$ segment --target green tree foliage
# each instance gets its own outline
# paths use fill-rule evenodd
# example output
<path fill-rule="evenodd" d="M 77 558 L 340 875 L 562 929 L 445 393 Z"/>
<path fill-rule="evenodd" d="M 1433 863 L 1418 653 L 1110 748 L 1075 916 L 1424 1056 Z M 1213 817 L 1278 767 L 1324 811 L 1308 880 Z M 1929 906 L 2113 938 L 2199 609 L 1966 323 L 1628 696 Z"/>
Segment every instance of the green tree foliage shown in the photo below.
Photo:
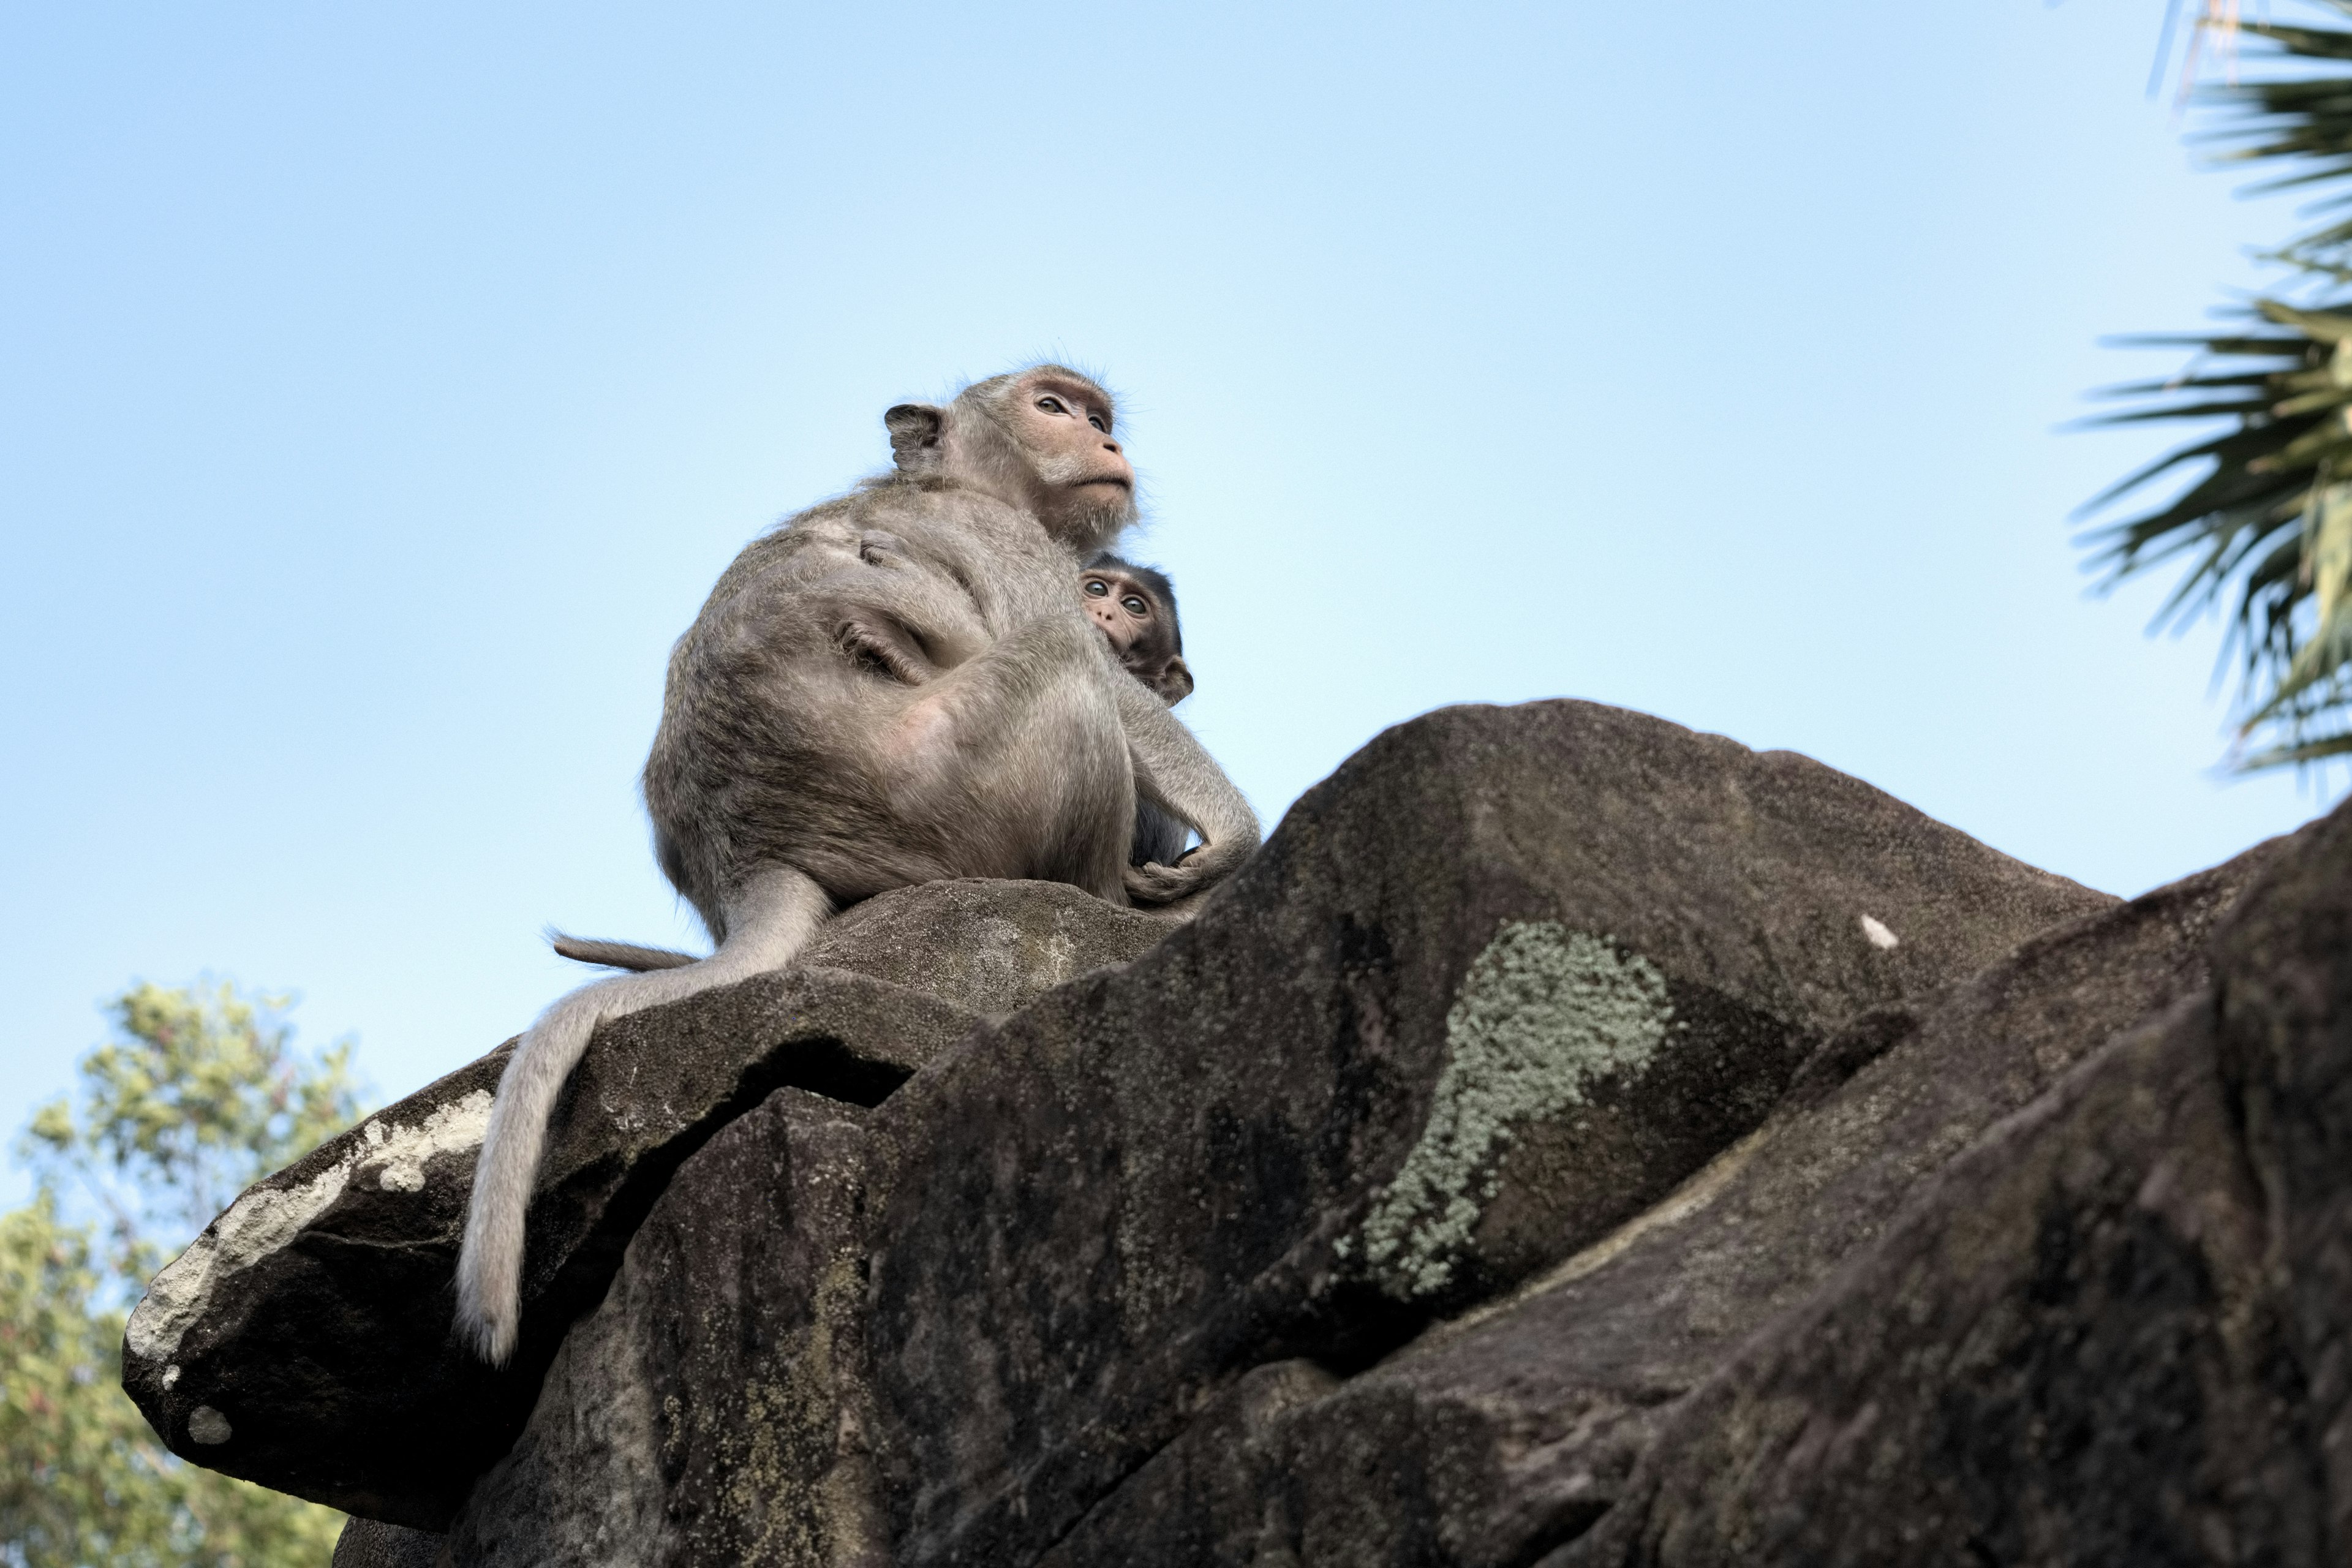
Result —
<path fill-rule="evenodd" d="M 2216 135 L 2228 163 L 2265 163 L 2281 171 L 2270 188 L 2313 186 L 2327 219 L 2271 257 L 2293 270 L 2279 289 L 2248 302 L 2227 331 L 2135 340 L 2196 350 L 2189 365 L 2171 379 L 2109 389 L 2134 405 L 2103 422 L 2228 421 L 2221 432 L 2185 443 L 2094 501 L 2095 510 L 2162 475 L 2186 475 L 2190 482 L 2166 505 L 2099 529 L 2089 537 L 2111 582 L 2177 560 L 2186 567 L 2158 623 L 2179 625 L 2211 608 L 2222 612 L 2229 630 L 2222 658 L 2239 666 L 2237 767 L 2252 769 L 2352 755 L 2352 222 L 2343 215 L 2352 201 L 2352 30 L 2248 22 L 2254 65 L 2285 68 L 2204 91 L 2227 120 Z M 2350 17 L 2352 0 L 2311 0 Z"/>
<path fill-rule="evenodd" d="M 79 1104 L 65 1098 L 39 1109 L 22 1145 L 37 1174 L 34 1202 L 0 1216 L 0 1563 L 15 1568 L 322 1568 L 342 1521 L 335 1511 L 186 1464 L 165 1451 L 120 1387 L 120 1352 L 125 1312 L 164 1257 L 163 1243 L 183 1245 L 249 1181 L 289 1162 L 357 1117 L 348 1042 L 310 1058 L 293 1049 L 285 996 L 245 995 L 225 983 L 177 990 L 141 984 L 109 1005 L 113 1036 L 81 1060 Z M 76 1224 L 68 1210 L 78 1204 L 97 1209 L 104 1220 Z"/>

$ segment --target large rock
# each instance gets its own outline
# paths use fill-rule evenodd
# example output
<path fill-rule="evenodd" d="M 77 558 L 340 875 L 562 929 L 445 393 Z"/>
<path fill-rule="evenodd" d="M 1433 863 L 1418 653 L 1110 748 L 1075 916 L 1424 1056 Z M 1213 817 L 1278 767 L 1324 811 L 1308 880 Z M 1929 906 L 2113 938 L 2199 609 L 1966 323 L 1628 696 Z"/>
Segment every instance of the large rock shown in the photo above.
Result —
<path fill-rule="evenodd" d="M 1665 1422 L 1625 1498 L 1592 1532 L 1546 1564 L 2096 1563 L 2330 1565 L 2352 1561 L 2345 1348 L 2352 1314 L 2352 805 L 2287 845 L 2215 941 L 2215 986 L 2105 1046 L 1923 1187 L 1896 1225 L 1825 1289 L 1772 1323 Z"/>
<path fill-rule="evenodd" d="M 1921 1184 L 2117 1032 L 2206 984 L 2203 945 L 2211 921 L 2278 852 L 2269 849 L 2032 940 L 1970 979 L 1912 1005 L 1867 1012 L 1822 1047 L 1769 1123 L 1724 1152 L 1666 1200 L 1504 1299 L 1438 1325 L 1379 1364 L 1343 1380 L 1298 1363 L 1258 1370 L 1097 1504 L 1045 1561 L 1065 1568 L 1103 1560 L 1115 1545 L 1135 1566 L 1269 1559 L 1306 1566 L 1396 1563 L 1520 1564 L 1580 1536 L 1617 1506 L 1679 1401 L 1724 1368 L 1748 1336 L 1801 1305 L 1881 1234 Z"/>
<path fill-rule="evenodd" d="M 2322 1458 L 2326 1535 L 2337 1562 L 2352 1560 L 2352 802 L 2313 830 L 2229 922 L 2216 946 L 2221 1068 L 2264 1203 L 2268 1243 L 2284 1296 L 2283 1311 L 2310 1408 L 2304 1426 Z"/>
<path fill-rule="evenodd" d="M 2020 865 L 1820 764 L 1580 703 L 1448 710 L 1390 732 L 1299 804 L 1259 858 L 1191 925 L 1120 973 L 1078 982 L 961 1042 L 866 1119 L 854 1193 L 872 1269 L 855 1330 L 836 1322 L 824 1377 L 795 1381 L 748 1324 L 824 1320 L 824 1247 L 845 1196 L 751 1192 L 747 1173 L 800 1168 L 798 1110 L 747 1118 L 682 1168 L 604 1306 L 580 1327 L 512 1455 L 478 1489 L 451 1539 L 456 1562 L 684 1561 L 680 1521 L 785 1489 L 803 1512 L 790 1537 L 738 1521 L 720 1561 L 807 1563 L 888 1551 L 896 1563 L 1026 1563 L 1097 1507 L 1117 1510 L 1119 1482 L 1206 1408 L 1270 1409 L 1324 1396 L 1444 1310 L 1486 1299 L 1605 1236 L 1756 1127 L 1798 1081 L 1827 1093 L 1861 1054 L 1901 1033 L 1899 1010 L 2051 924 L 2109 908 L 2114 900 Z M 738 1438 L 671 1461 L 701 1411 L 735 1412 L 744 1388 L 790 1385 L 760 1407 L 794 1434 L 788 1464 L 753 1457 L 740 1416 L 711 1416 Z M 673 1238 L 741 1211 L 775 1233 L 756 1291 L 736 1289 L 744 1243 Z M 1161 1521 L 1137 1519 L 1085 1552 L 1183 1562 Z M 708 1332 L 722 1350 L 670 1343 Z"/>
<path fill-rule="evenodd" d="M 1002 1016 L 1077 973 L 1130 958 L 1167 934 L 1168 925 L 1054 884 L 948 882 L 883 895 L 833 921 L 796 968 L 635 1016 L 602 1029 L 558 1104 L 530 1215 L 521 1346 L 509 1368 L 493 1372 L 457 1348 L 450 1335 L 451 1280 L 477 1152 L 507 1047 L 391 1107 L 247 1193 L 154 1281 L 125 1333 L 124 1385 L 173 1450 L 207 1466 L 379 1520 L 431 1530 L 444 1527 L 477 1477 L 509 1447 L 572 1320 L 601 1299 L 630 1237 L 678 1164 L 719 1129 L 784 1085 L 870 1107 L 979 1022 Z"/>
<path fill-rule="evenodd" d="M 794 1564 L 814 1568 L 887 1568 L 889 1559 L 865 1433 L 863 1310 L 866 1251 L 860 1212 L 866 1143 L 857 1110 L 787 1089 L 721 1132 L 692 1159 L 639 1231 L 602 1308 L 575 1329 L 551 1369 L 530 1424 L 512 1452 L 484 1478 L 450 1536 L 453 1562 L 466 1563 Z"/>
<path fill-rule="evenodd" d="M 873 1117 L 878 1181 L 869 1341 L 884 1505 L 901 1563 L 1027 1563 L 1057 1540 L 1254 1365 L 1301 1357 L 1344 1374 L 1391 1352 L 1437 1315 L 1486 1299 L 1602 1239 L 1763 1121 L 1806 1059 L 1858 1014 L 1923 999 L 2052 924 L 2110 908 L 2114 900 L 2020 864 L 1820 763 L 1582 702 L 1443 710 L 1384 734 L 1310 794 L 1202 916 L 1123 972 L 1067 986 L 929 1067 Z M 1675 1283 L 1654 1276 L 1641 1307 L 1664 1355 Z M 1123 1556 L 1150 1552 L 1150 1530 L 1117 1535 Z M 1916 1173 L 1948 1150 L 1913 1147 Z"/>
<path fill-rule="evenodd" d="M 330 1568 L 439 1568 L 446 1542 L 441 1535 L 355 1516 L 349 1518 L 338 1539 Z"/>

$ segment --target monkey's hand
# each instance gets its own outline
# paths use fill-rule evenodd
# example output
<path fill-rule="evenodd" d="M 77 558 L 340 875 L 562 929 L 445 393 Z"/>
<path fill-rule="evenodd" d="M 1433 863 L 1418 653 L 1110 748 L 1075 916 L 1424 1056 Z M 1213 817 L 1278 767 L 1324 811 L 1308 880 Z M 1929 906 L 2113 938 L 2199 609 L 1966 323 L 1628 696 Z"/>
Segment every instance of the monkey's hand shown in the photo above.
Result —
<path fill-rule="evenodd" d="M 1202 844 L 1186 852 L 1172 865 L 1151 863 L 1126 868 L 1123 876 L 1124 886 L 1131 900 L 1139 905 L 1154 906 L 1174 902 L 1214 886 L 1234 871 L 1255 848 L 1258 840 L 1253 833 L 1245 837 L 1228 838 L 1218 844 Z"/>
<path fill-rule="evenodd" d="M 1155 693 L 1121 670 L 1113 677 L 1139 795 L 1199 833 L 1202 842 L 1171 865 L 1149 864 L 1126 869 L 1124 887 L 1135 903 L 1152 905 L 1171 902 L 1216 884 L 1241 866 L 1260 843 L 1260 827 L 1245 799 Z"/>

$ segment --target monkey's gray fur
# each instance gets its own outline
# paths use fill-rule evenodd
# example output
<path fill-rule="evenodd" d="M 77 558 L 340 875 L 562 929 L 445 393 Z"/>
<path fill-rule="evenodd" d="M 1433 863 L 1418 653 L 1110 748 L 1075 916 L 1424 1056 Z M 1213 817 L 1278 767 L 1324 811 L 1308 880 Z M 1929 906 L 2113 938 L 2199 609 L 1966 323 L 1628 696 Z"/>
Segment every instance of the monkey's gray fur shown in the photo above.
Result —
<path fill-rule="evenodd" d="M 1082 578 L 1106 572 L 1145 592 L 1155 603 L 1157 616 L 1151 637 L 1135 641 L 1118 657 L 1122 667 L 1173 707 L 1194 690 L 1194 681 L 1182 661 L 1181 619 L 1171 579 L 1163 572 L 1103 550 L 1086 563 Z M 698 961 L 692 953 L 639 943 L 575 937 L 551 929 L 547 933 L 551 948 L 561 956 L 587 964 L 635 973 L 680 967 Z M 1148 800 L 1139 796 L 1129 864 L 1176 864 L 1190 842 L 1191 828 Z"/>
<path fill-rule="evenodd" d="M 548 934 L 551 948 L 561 956 L 585 963 L 620 970 L 640 972 L 681 967 L 698 962 L 695 955 L 680 951 L 630 942 L 574 937 L 551 930 Z"/>
<path fill-rule="evenodd" d="M 728 569 L 672 655 L 661 721 L 643 778 L 660 865 L 711 931 L 712 955 L 679 963 L 633 944 L 579 942 L 574 956 L 632 967 L 642 958 L 672 965 L 595 981 L 558 1000 L 526 1032 L 501 1078 L 478 1166 L 457 1271 L 457 1328 L 481 1356 L 503 1363 L 516 1345 L 526 1210 L 555 1098 L 601 1023 L 787 965 L 835 908 L 893 888 L 946 877 L 1020 878 L 1067 881 L 1116 903 L 1171 901 L 1221 880 L 1255 847 L 1260 832 L 1247 804 L 1157 695 L 1121 669 L 1070 592 L 1076 569 L 1132 521 L 1131 471 L 1109 435 L 1111 400 L 1088 378 L 1044 364 L 970 385 L 946 407 L 902 404 L 886 414 L 897 470 L 800 514 L 753 542 Z M 1128 863 L 1139 797 L 1197 830 L 1203 843 L 1179 865 Z M 1079 408 L 1103 438 L 1037 434 L 1048 405 Z"/>

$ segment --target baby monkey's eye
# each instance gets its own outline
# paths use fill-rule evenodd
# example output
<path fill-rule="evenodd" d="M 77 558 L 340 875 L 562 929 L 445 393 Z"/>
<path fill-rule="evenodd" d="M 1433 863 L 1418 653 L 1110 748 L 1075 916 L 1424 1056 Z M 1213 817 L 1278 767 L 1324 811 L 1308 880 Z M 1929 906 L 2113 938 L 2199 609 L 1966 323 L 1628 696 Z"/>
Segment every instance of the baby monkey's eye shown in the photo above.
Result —
<path fill-rule="evenodd" d="M 1130 595 L 1121 600 L 1122 605 L 1130 615 L 1141 619 L 1149 615 L 1149 605 L 1140 597 Z"/>
<path fill-rule="evenodd" d="M 1108 596 L 1109 590 L 1108 584 L 1098 579 L 1089 579 L 1084 583 L 1084 592 L 1092 596 Z"/>
<path fill-rule="evenodd" d="M 1097 432 L 1108 433 L 1108 426 L 1099 416 L 1089 416 L 1088 422 Z"/>
<path fill-rule="evenodd" d="M 1041 397 L 1037 401 L 1035 406 L 1043 411 L 1057 414 L 1066 413 L 1065 405 L 1056 398 L 1049 395 Z"/>

